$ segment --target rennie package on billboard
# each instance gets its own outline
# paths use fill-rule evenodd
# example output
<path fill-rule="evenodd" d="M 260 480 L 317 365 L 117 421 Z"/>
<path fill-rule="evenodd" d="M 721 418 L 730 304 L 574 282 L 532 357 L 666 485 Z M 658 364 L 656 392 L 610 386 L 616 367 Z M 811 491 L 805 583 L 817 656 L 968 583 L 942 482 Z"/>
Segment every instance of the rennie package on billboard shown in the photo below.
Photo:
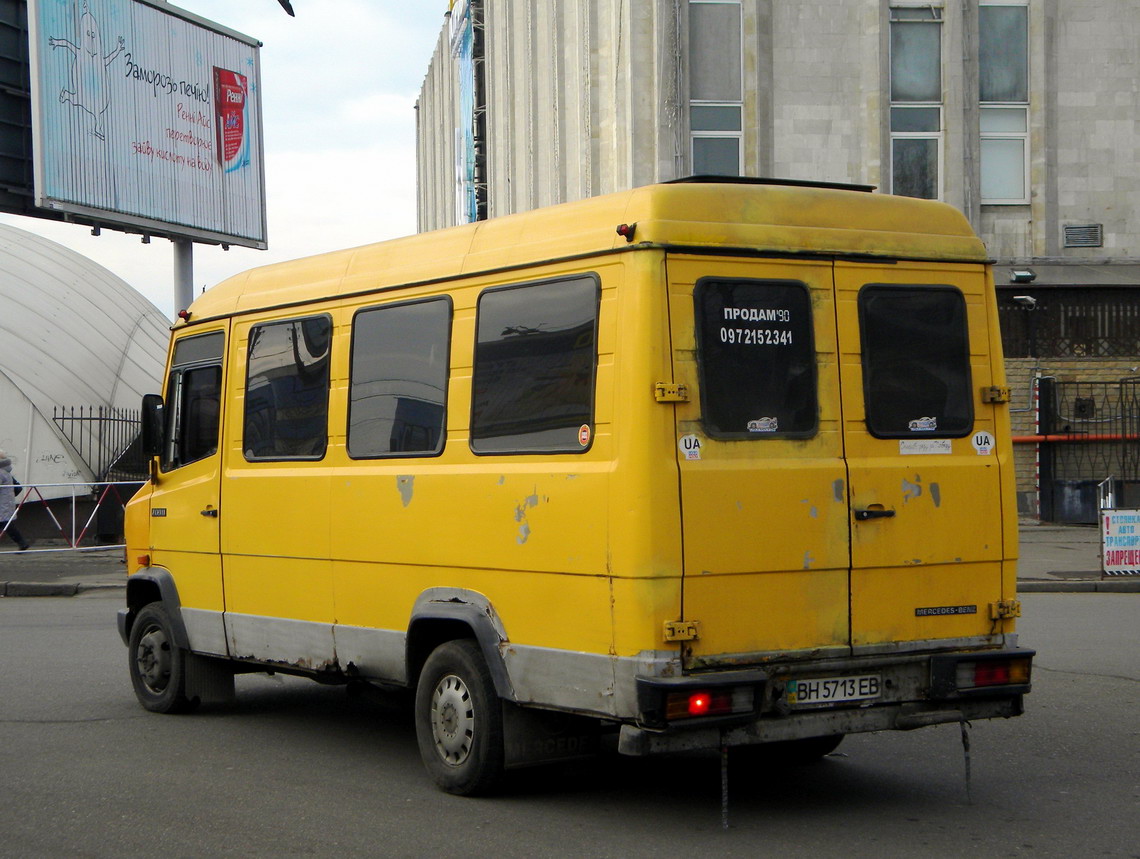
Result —
<path fill-rule="evenodd" d="M 249 141 L 246 132 L 248 125 L 248 83 L 245 75 L 214 66 L 213 72 L 215 107 L 215 122 L 217 142 L 217 157 L 224 171 L 228 173 L 248 166 L 250 162 Z"/>

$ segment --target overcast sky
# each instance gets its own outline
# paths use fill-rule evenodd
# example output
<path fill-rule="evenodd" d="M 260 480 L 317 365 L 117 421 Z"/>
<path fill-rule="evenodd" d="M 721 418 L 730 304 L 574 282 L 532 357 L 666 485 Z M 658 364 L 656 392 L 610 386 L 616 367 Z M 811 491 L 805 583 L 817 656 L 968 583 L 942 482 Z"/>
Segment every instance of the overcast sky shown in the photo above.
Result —
<path fill-rule="evenodd" d="M 288 17 L 276 0 L 179 0 L 174 4 L 261 41 L 262 99 L 265 144 L 269 250 L 261 251 L 234 246 L 227 253 L 212 245 L 194 245 L 194 294 L 233 274 L 258 265 L 409 234 L 416 228 L 414 105 L 448 9 L 448 0 L 291 0 L 297 17 Z M 0 221 L 53 239 L 100 263 L 131 284 L 169 317 L 173 315 L 173 245 L 163 238 L 144 246 L 138 237 L 106 229 L 96 238 L 87 227 L 0 214 Z"/>

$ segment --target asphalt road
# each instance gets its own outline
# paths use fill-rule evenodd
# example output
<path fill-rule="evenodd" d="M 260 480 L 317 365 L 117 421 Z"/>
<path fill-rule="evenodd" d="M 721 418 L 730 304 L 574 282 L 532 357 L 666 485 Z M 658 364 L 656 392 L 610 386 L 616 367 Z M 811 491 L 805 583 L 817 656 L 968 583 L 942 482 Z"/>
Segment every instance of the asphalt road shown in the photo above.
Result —
<path fill-rule="evenodd" d="M 721 830 L 720 760 L 714 755 L 647 760 L 607 757 L 560 768 L 525 771 L 496 799 L 461 799 L 438 792 L 422 772 L 407 708 L 399 697 L 350 698 L 345 691 L 291 678 L 240 677 L 237 704 L 180 717 L 149 714 L 135 704 L 113 620 L 123 592 L 113 590 L 64 599 L 0 599 L 0 856 L 319 856 L 334 855 L 611 856 L 750 856 L 999 857 L 1140 856 L 1136 813 L 1140 810 L 1140 596 L 1133 594 L 1030 594 L 1023 597 L 1022 643 L 1039 651 L 1026 717 L 975 724 L 971 730 L 971 791 L 968 797 L 959 727 L 849 737 L 834 755 L 812 766 L 760 772 L 730 763 L 729 830 Z"/>

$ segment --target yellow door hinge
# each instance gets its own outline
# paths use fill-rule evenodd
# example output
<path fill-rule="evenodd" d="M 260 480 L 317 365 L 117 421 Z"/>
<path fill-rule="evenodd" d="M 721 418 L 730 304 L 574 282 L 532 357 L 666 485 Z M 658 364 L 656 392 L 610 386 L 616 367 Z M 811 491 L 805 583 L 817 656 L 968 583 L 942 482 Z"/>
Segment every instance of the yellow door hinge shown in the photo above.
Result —
<path fill-rule="evenodd" d="M 655 386 L 655 398 L 657 402 L 665 403 L 676 402 L 687 402 L 689 398 L 686 384 L 678 384 L 659 382 Z"/>
<path fill-rule="evenodd" d="M 990 603 L 989 610 L 991 620 L 1000 620 L 1021 617 L 1021 605 L 1019 600 L 1003 600 L 994 603 Z"/>
<path fill-rule="evenodd" d="M 1010 388 L 998 386 L 983 387 L 981 393 L 983 402 L 997 404 L 1006 403 L 1010 402 L 1011 394 Z"/>
<path fill-rule="evenodd" d="M 664 637 L 667 642 L 688 641 L 697 640 L 700 636 L 700 621 L 676 621 L 674 622 L 666 622 L 664 626 Z"/>

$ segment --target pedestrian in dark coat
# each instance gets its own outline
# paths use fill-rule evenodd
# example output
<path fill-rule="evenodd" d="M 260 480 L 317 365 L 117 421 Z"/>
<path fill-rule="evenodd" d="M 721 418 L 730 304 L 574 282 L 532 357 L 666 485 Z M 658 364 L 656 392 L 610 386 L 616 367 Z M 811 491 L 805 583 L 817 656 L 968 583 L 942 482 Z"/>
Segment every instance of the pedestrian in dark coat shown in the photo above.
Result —
<path fill-rule="evenodd" d="M 20 551 L 26 551 L 30 546 L 30 542 L 25 539 L 15 525 L 15 520 L 18 509 L 16 499 L 22 488 L 19 482 L 12 473 L 12 463 L 6 452 L 0 449 L 0 529 L 10 537 L 18 546 Z"/>

